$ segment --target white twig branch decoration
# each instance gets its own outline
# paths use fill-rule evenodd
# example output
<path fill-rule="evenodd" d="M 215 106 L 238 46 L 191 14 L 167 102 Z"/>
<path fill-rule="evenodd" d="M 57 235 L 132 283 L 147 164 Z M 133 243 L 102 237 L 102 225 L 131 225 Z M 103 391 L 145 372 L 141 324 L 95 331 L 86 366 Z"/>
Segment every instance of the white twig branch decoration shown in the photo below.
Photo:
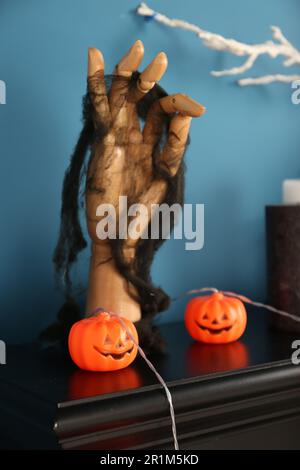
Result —
<path fill-rule="evenodd" d="M 270 40 L 260 44 L 246 44 L 233 39 L 229 39 L 217 34 L 206 31 L 195 25 L 178 19 L 171 19 L 164 15 L 149 8 L 145 3 L 141 3 L 137 9 L 137 14 L 150 19 L 151 18 L 156 21 L 170 27 L 183 29 L 195 33 L 202 41 L 204 45 L 215 50 L 228 52 L 238 56 L 248 57 L 242 65 L 221 71 L 212 71 L 211 74 L 218 77 L 228 75 L 234 75 L 241 74 L 252 68 L 258 57 L 264 54 L 273 59 L 279 56 L 282 56 L 286 59 L 282 62 L 285 67 L 289 67 L 293 65 L 300 65 L 300 51 L 295 48 L 287 39 L 283 34 L 280 28 L 276 26 L 271 27 L 273 39 L 277 42 Z M 274 82 L 280 82 L 289 83 L 300 79 L 300 75 L 275 74 L 273 75 L 267 75 L 253 78 L 251 77 L 238 80 L 238 84 L 242 86 L 268 84 Z"/>

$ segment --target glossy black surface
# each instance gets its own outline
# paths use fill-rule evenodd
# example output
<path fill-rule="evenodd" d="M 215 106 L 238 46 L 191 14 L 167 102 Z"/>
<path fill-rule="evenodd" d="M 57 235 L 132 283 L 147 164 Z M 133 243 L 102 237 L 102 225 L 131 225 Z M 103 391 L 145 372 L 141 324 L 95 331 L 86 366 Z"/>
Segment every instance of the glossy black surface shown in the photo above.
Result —
<path fill-rule="evenodd" d="M 291 334 L 274 330 L 269 330 L 268 313 L 262 309 L 247 307 L 248 315 L 248 325 L 244 336 L 237 342 L 226 345 L 206 345 L 194 342 L 187 333 L 183 323 L 168 324 L 161 327 L 161 331 L 167 342 L 167 351 L 165 355 L 151 358 L 156 368 L 168 383 L 180 381 L 184 382 L 200 377 L 206 380 L 219 375 L 234 374 L 242 369 L 255 368 L 266 364 L 283 361 L 289 361 L 292 353 L 291 344 L 293 340 L 297 338 L 297 334 Z M 102 373 L 98 373 L 82 371 L 72 364 L 66 353 L 56 349 L 42 349 L 36 345 L 18 346 L 8 347 L 7 356 L 7 364 L 0 367 L 0 379 L 4 383 L 13 384 L 18 388 L 26 390 L 44 400 L 54 403 L 80 399 L 97 395 L 116 393 L 157 384 L 157 379 L 140 357 L 131 366 L 121 371 Z"/>
<path fill-rule="evenodd" d="M 206 345 L 194 342 L 186 332 L 183 323 L 165 325 L 160 328 L 167 343 L 166 355 L 150 358 L 160 373 L 168 383 L 174 405 L 180 449 L 252 449 L 263 448 L 300 449 L 300 443 L 297 430 L 300 422 L 300 366 L 291 364 L 292 344 L 298 335 L 269 329 L 268 313 L 262 309 L 248 308 L 248 327 L 243 337 L 238 342 L 226 345 Z M 51 449 L 104 450 L 173 449 L 169 406 L 164 390 L 142 359 L 138 358 L 129 368 L 120 371 L 107 373 L 92 373 L 79 370 L 71 361 L 67 353 L 55 348 L 42 349 L 35 345 L 7 347 L 7 365 L 0 367 L 0 449 Z"/>

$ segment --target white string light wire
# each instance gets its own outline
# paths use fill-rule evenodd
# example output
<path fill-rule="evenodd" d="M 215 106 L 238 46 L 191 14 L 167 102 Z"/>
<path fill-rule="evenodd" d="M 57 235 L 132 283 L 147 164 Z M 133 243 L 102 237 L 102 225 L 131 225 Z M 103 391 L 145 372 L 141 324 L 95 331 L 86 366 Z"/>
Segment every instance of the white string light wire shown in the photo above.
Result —
<path fill-rule="evenodd" d="M 153 364 L 148 358 L 133 336 L 131 332 L 121 317 L 115 313 L 109 311 L 108 313 L 112 316 L 117 319 L 138 349 L 138 352 L 153 372 L 164 389 L 169 405 L 172 428 L 173 441 L 175 450 L 179 450 L 176 422 L 172 396 L 166 383 Z M 254 301 L 242 295 L 228 291 L 221 291 L 214 287 L 202 287 L 204 288 L 195 289 L 187 291 L 175 299 L 171 299 L 174 301 L 182 299 L 182 298 L 196 294 L 213 293 L 217 293 L 219 292 L 225 295 L 237 298 L 243 302 L 251 305 L 269 310 L 282 316 L 287 317 L 297 322 L 300 322 L 300 318 L 283 310 L 277 309 L 269 305 Z M 103 308 L 97 308 L 88 316 L 92 316 L 104 311 Z"/>

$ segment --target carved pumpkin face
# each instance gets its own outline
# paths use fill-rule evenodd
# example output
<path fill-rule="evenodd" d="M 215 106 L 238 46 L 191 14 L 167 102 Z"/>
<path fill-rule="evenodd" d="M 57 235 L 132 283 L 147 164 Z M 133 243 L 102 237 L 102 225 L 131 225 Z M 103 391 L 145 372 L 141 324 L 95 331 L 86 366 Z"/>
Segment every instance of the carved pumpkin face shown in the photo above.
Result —
<path fill-rule="evenodd" d="M 217 344 L 228 343 L 237 340 L 243 333 L 246 327 L 247 320 L 247 316 L 245 308 L 242 302 L 236 298 L 225 296 L 221 293 L 217 293 L 207 296 L 194 298 L 188 303 L 185 314 L 185 324 L 189 333 L 195 340 L 207 343 Z"/>
<path fill-rule="evenodd" d="M 137 347 L 130 337 L 125 329 L 115 316 L 113 316 L 106 312 L 102 312 L 96 316 L 84 319 L 74 324 L 71 329 L 69 336 L 69 351 L 72 358 L 76 365 L 82 369 L 92 371 L 112 371 L 122 369 L 126 367 L 133 362 L 137 354 Z M 132 322 L 127 319 L 122 317 L 123 322 L 137 343 L 138 343 L 138 337 L 136 329 Z"/>

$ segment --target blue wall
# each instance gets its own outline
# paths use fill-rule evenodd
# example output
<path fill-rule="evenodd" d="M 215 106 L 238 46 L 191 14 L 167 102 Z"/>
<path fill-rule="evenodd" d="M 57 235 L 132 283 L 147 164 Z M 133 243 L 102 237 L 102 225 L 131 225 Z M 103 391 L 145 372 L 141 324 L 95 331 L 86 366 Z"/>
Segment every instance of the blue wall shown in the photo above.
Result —
<path fill-rule="evenodd" d="M 186 252 L 182 241 L 171 240 L 165 244 L 159 253 L 153 267 L 154 279 L 173 296 L 190 288 L 211 285 L 240 292 L 263 300 L 265 295 L 264 207 L 266 203 L 278 203 L 281 197 L 281 182 L 284 178 L 300 176 L 300 144 L 299 121 L 300 106 L 292 106 L 290 99 L 290 86 L 281 84 L 241 89 L 235 85 L 233 78 L 216 79 L 209 72 L 239 63 L 238 59 L 206 49 L 193 34 L 167 28 L 138 19 L 133 12 L 139 0 L 48 0 L 0 0 L 0 79 L 7 83 L 7 105 L 0 106 L 1 196 L 1 227 L 0 264 L 1 286 L 0 338 L 13 341 L 30 340 L 54 317 L 61 302 L 61 295 L 54 287 L 51 257 L 58 230 L 62 177 L 80 128 L 81 98 L 85 90 L 87 47 L 96 45 L 104 52 L 108 72 L 137 38 L 143 39 L 146 50 L 144 64 L 148 63 L 158 51 L 164 50 L 169 56 L 169 68 L 161 84 L 170 92 L 184 91 L 207 106 L 207 114 L 200 120 L 194 121 L 191 133 L 192 143 L 187 155 L 186 202 L 204 202 L 206 208 L 204 249 L 199 252 Z M 225 0 L 149 1 L 149 5 L 168 14 L 200 25 L 206 29 L 249 42 L 260 42 L 270 38 L 269 24 L 279 25 L 291 41 L 300 48 L 299 2 L 279 0 Z M 262 57 L 255 66 L 254 74 L 272 73 L 280 63 Z M 75 270 L 75 277 L 85 283 L 88 255 L 86 250 Z M 181 316 L 184 303 L 172 307 L 165 318 L 170 321 Z"/>

